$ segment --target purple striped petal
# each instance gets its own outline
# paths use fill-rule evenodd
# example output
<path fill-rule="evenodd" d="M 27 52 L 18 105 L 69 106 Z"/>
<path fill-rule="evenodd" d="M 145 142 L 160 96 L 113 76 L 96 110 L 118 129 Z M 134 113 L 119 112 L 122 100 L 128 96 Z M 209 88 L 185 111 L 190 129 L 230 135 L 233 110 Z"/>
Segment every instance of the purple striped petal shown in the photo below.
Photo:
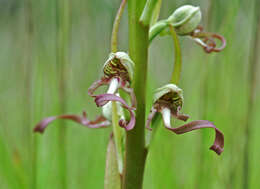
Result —
<path fill-rule="evenodd" d="M 177 128 L 173 128 L 169 126 L 165 125 L 166 128 L 172 131 L 177 134 L 181 134 L 189 132 L 193 130 L 195 130 L 205 128 L 211 128 L 215 129 L 215 133 L 216 133 L 214 144 L 209 148 L 214 151 L 219 155 L 223 152 L 224 144 L 224 136 L 222 132 L 218 129 L 216 127 L 214 124 L 206 120 L 196 120 L 198 121 L 193 121 L 189 123 L 183 125 Z"/>
<path fill-rule="evenodd" d="M 120 120 L 119 123 L 120 126 L 125 128 L 127 131 L 133 129 L 134 126 L 136 121 L 134 112 L 135 108 L 131 107 L 120 97 L 116 95 L 112 94 L 100 94 L 102 95 L 97 95 L 95 101 L 98 107 L 105 105 L 108 101 L 113 101 L 120 102 L 122 105 L 122 107 L 128 110 L 130 114 L 130 120 L 129 122 L 124 120 Z"/>
<path fill-rule="evenodd" d="M 56 116 L 48 117 L 44 119 L 35 126 L 34 131 L 34 132 L 38 132 L 43 133 L 49 124 L 54 121 L 58 119 L 65 119 L 73 121 L 89 128 L 97 128 L 106 127 L 110 125 L 111 123 L 102 116 L 97 117 L 96 120 L 92 121 L 88 120 L 86 116 L 86 112 L 83 112 L 83 115 L 81 116 L 69 114 L 65 115 Z"/>

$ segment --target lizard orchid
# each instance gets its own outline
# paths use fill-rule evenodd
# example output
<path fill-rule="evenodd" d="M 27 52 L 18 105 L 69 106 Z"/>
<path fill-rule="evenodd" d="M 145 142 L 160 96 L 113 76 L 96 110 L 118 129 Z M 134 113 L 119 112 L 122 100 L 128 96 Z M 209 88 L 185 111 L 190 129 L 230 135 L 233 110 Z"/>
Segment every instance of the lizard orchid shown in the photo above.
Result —
<path fill-rule="evenodd" d="M 224 146 L 224 136 L 221 132 L 212 122 L 205 120 L 201 120 L 193 121 L 176 128 L 171 127 L 171 118 L 172 116 L 179 120 L 186 121 L 188 120 L 189 116 L 184 114 L 181 114 L 180 111 L 183 105 L 183 91 L 177 86 L 173 84 L 169 84 L 157 89 L 154 95 L 154 102 L 147 120 L 146 125 L 146 129 L 152 130 L 151 126 L 151 122 L 154 117 L 158 112 L 162 114 L 163 121 L 165 126 L 168 130 L 172 131 L 177 134 L 183 134 L 195 130 L 203 128 L 214 128 L 216 135 L 214 144 L 209 148 L 214 151 L 219 155 L 222 153 Z"/>
<path fill-rule="evenodd" d="M 65 119 L 73 121 L 82 125 L 89 128 L 95 128 L 106 127 L 111 125 L 111 118 L 112 106 L 111 102 L 113 101 L 117 102 L 118 112 L 117 112 L 120 117 L 119 125 L 127 130 L 131 130 L 135 124 L 135 115 L 134 111 L 136 107 L 136 98 L 132 88 L 130 88 L 131 80 L 133 77 L 134 62 L 130 58 L 127 53 L 123 52 L 110 53 L 108 60 L 105 63 L 103 68 L 104 76 L 99 80 L 93 83 L 88 90 L 88 93 L 90 96 L 95 98 L 95 102 L 98 107 L 102 107 L 102 115 L 98 116 L 95 120 L 91 121 L 88 119 L 85 110 L 81 116 L 78 115 L 68 114 L 57 116 L 48 117 L 39 122 L 35 127 L 33 131 L 43 133 L 47 126 L 52 122 L 58 119 Z M 131 99 L 131 106 L 129 106 L 123 98 L 121 98 L 118 91 L 120 88 L 125 92 L 130 95 Z M 94 94 L 95 90 L 103 85 L 108 85 L 108 89 L 106 93 L 97 95 Z M 130 117 L 129 121 L 125 120 L 124 111 L 123 113 L 122 107 L 129 111 Z"/>

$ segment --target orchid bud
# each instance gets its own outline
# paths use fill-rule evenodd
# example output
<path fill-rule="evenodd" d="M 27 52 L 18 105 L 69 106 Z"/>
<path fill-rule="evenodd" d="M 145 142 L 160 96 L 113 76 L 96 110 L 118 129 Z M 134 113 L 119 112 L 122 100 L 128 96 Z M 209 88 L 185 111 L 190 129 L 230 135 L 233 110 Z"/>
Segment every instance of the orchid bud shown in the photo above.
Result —
<path fill-rule="evenodd" d="M 168 84 L 164 86 L 160 88 L 159 88 L 155 91 L 154 98 L 154 103 L 162 104 L 168 107 L 172 110 L 177 111 L 179 107 L 181 108 L 183 104 L 184 100 L 183 95 L 183 91 L 179 87 L 174 84 Z"/>
<path fill-rule="evenodd" d="M 191 33 L 198 25 L 201 20 L 201 12 L 199 7 L 197 7 L 189 5 L 185 5 L 180 7 L 176 10 L 173 13 L 168 19 L 168 23 L 172 25 L 175 29 L 177 34 L 180 35 L 186 35 Z"/>
<path fill-rule="evenodd" d="M 121 78 L 126 81 L 130 82 L 133 78 L 134 72 L 134 63 L 130 58 L 128 54 L 124 52 L 117 52 L 115 53 L 110 53 L 108 60 L 105 63 L 103 67 L 103 71 L 106 77 L 110 77 L 109 78 L 117 76 Z"/>

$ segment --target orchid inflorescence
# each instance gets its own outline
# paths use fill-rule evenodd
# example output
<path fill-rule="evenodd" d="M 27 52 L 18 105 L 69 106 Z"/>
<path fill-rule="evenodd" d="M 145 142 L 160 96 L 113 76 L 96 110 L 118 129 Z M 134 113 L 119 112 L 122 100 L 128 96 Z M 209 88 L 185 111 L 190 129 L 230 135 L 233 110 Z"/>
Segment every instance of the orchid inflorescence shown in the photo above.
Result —
<path fill-rule="evenodd" d="M 89 128 L 106 128 L 112 124 L 112 102 L 116 103 L 117 111 L 116 113 L 120 118 L 118 125 L 128 131 L 133 129 L 136 123 L 135 112 L 137 105 L 136 97 L 133 88 L 131 88 L 131 83 L 134 77 L 135 65 L 134 63 L 126 52 L 112 52 L 109 56 L 103 67 L 103 77 L 93 83 L 88 90 L 88 95 L 94 98 L 95 103 L 98 107 L 102 107 L 102 114 L 92 121 L 88 119 L 85 111 L 80 115 L 68 114 L 56 116 L 48 117 L 44 119 L 35 126 L 34 131 L 37 132 L 43 133 L 49 124 L 58 119 L 65 119 L 70 120 Z M 192 121 L 181 126 L 175 128 L 171 126 L 171 116 L 182 121 L 187 121 L 190 116 L 180 113 L 184 103 L 183 90 L 176 85 L 171 83 L 155 90 L 153 104 L 151 110 L 146 122 L 146 127 L 148 130 L 152 130 L 154 117 L 160 113 L 164 124 L 167 129 L 177 134 L 181 134 L 203 128 L 214 128 L 216 135 L 214 143 L 210 148 L 219 155 L 222 153 L 224 146 L 224 136 L 216 127 L 212 122 L 205 120 Z M 176 33 L 181 36 L 188 36 L 204 48 L 207 53 L 216 52 L 223 50 L 226 44 L 225 39 L 220 35 L 203 31 L 202 27 L 198 25 L 201 19 L 201 15 L 200 8 L 188 5 L 178 8 L 168 19 L 159 21 L 150 28 L 149 35 L 149 41 L 151 42 L 158 34 L 163 35 L 169 33 L 169 27 L 173 27 Z M 107 92 L 103 94 L 95 94 L 95 90 L 104 85 L 108 86 Z M 128 95 L 129 99 L 123 99 L 120 92 L 124 91 Z M 221 47 L 217 47 L 215 39 L 219 39 L 222 43 Z M 125 115 L 126 111 L 128 111 L 130 116 Z M 130 106 L 127 102 L 131 102 Z"/>
<path fill-rule="evenodd" d="M 74 115 L 64 115 L 49 117 L 44 119 L 36 125 L 34 131 L 43 132 L 49 123 L 57 119 L 68 119 L 90 128 L 97 128 L 111 126 L 111 102 L 114 101 L 120 103 L 118 114 L 121 118 L 119 125 L 127 130 L 131 130 L 135 125 L 135 115 L 134 111 L 136 107 L 136 99 L 132 88 L 130 88 L 130 81 L 133 76 L 133 73 L 134 63 L 126 53 L 122 52 L 115 53 L 111 53 L 103 68 L 104 73 L 104 77 L 92 84 L 88 90 L 88 94 L 96 99 L 95 100 L 97 107 L 103 106 L 103 115 L 99 116 L 93 121 L 88 120 L 85 111 L 82 116 Z M 147 120 L 146 127 L 147 129 L 152 130 L 151 126 L 151 122 L 156 113 L 161 112 L 165 127 L 177 134 L 182 134 L 194 130 L 204 128 L 214 128 L 216 132 L 216 138 L 214 144 L 209 148 L 213 150 L 218 154 L 222 153 L 224 145 L 224 135 L 216 128 L 214 124 L 208 121 L 204 120 L 193 121 L 177 128 L 171 128 L 171 116 L 172 116 L 179 120 L 186 121 L 190 117 L 187 115 L 179 113 L 183 105 L 184 98 L 183 97 L 183 91 L 177 86 L 173 84 L 168 84 L 155 90 L 153 105 Z M 121 98 L 118 92 L 119 87 L 130 95 L 132 104 L 130 107 L 125 100 Z M 94 95 L 94 90 L 103 85 L 109 85 L 108 92 L 104 94 Z M 128 110 L 130 114 L 130 121 L 125 120 L 121 107 L 122 107 Z"/>

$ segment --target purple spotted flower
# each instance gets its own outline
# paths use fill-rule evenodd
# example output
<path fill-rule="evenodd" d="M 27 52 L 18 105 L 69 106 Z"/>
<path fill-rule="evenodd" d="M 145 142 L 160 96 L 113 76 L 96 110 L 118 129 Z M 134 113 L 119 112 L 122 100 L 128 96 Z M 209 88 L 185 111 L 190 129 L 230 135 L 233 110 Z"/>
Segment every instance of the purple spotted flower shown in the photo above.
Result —
<path fill-rule="evenodd" d="M 168 84 L 158 89 L 157 89 L 154 95 L 154 103 L 152 107 L 146 123 L 146 129 L 152 130 L 151 126 L 151 122 L 154 117 L 158 112 L 161 113 L 165 127 L 169 130 L 177 134 L 181 134 L 195 130 L 203 128 L 213 128 L 216 134 L 214 144 L 209 148 L 214 151 L 219 155 L 222 153 L 224 146 L 224 136 L 220 130 L 211 122 L 206 120 L 201 120 L 193 121 L 176 128 L 171 127 L 171 118 L 172 116 L 179 120 L 186 121 L 188 120 L 189 116 L 184 114 L 180 113 L 183 103 L 183 96 L 182 89 L 173 84 Z"/>
<path fill-rule="evenodd" d="M 135 115 L 134 111 L 136 108 L 136 98 L 132 88 L 130 87 L 131 81 L 133 77 L 134 63 L 130 58 L 127 53 L 123 52 L 110 53 L 108 60 L 105 63 L 103 68 L 104 76 L 99 80 L 93 83 L 88 90 L 88 94 L 92 97 L 95 98 L 95 102 L 98 107 L 102 107 L 102 115 L 98 116 L 95 120 L 91 121 L 92 120 L 87 119 L 87 115 L 85 111 L 81 116 L 79 115 L 68 114 L 57 116 L 48 117 L 44 119 L 35 126 L 34 131 L 37 132 L 43 133 L 46 128 L 49 124 L 55 120 L 60 119 L 65 119 L 73 121 L 82 125 L 89 128 L 97 128 L 106 127 L 111 125 L 112 111 L 112 101 L 116 102 L 117 106 L 118 114 L 120 117 L 119 125 L 127 130 L 131 130 L 135 124 Z M 124 99 L 120 97 L 119 93 L 119 89 L 123 90 L 126 93 L 130 96 L 131 102 L 131 106 L 127 104 L 127 103 Z M 107 85 L 108 89 L 106 93 L 97 95 L 94 94 L 95 90 L 103 85 Z M 124 115 L 123 108 L 129 111 L 130 117 L 130 121 L 126 120 Z"/>

